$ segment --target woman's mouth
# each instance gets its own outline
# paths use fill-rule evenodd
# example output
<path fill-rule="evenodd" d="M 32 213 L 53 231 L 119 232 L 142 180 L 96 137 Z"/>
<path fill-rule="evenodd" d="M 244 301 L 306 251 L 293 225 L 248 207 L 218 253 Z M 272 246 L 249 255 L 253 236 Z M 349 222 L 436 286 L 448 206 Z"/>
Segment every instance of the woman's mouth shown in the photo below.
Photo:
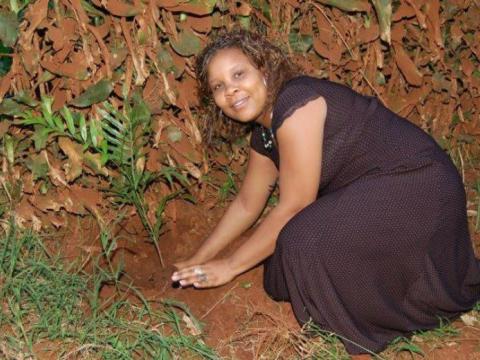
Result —
<path fill-rule="evenodd" d="M 232 103 L 231 107 L 236 110 L 237 110 L 245 105 L 248 100 L 248 96 L 246 96 Z"/>

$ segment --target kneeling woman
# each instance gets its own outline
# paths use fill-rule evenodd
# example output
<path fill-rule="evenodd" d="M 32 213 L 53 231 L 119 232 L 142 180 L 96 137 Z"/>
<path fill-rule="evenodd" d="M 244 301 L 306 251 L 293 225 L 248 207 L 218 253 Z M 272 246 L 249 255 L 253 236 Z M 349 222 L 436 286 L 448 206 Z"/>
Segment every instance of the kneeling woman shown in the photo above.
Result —
<path fill-rule="evenodd" d="M 290 302 L 298 322 L 303 323 L 311 320 L 323 329 L 339 334 L 349 353 L 378 352 L 397 336 L 403 336 L 415 330 L 437 327 L 441 317 L 450 319 L 471 308 L 480 296 L 480 263 L 474 256 L 468 232 L 463 184 L 451 160 L 425 132 L 386 108 L 374 98 L 363 96 L 340 84 L 300 75 L 281 51 L 258 35 L 242 31 L 234 31 L 221 36 L 209 44 L 197 60 L 197 75 L 202 103 L 212 111 L 210 128 L 219 127 L 219 121 L 254 122 L 248 169 L 240 191 L 213 232 L 191 258 L 178 264 L 172 279 L 183 285 L 204 288 L 222 285 L 265 260 L 264 287 L 273 299 Z M 280 202 L 265 218 L 250 238 L 228 258 L 213 260 L 216 255 L 258 219 L 277 180 L 280 188 Z"/>

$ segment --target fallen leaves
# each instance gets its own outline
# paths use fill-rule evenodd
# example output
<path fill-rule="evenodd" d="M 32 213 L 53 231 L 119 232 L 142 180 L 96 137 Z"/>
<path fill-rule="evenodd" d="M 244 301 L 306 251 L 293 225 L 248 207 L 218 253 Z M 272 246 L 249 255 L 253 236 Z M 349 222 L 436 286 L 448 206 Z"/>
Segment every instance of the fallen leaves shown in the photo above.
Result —
<path fill-rule="evenodd" d="M 346 84 L 367 95 L 376 95 L 395 111 L 415 122 L 439 139 L 456 134 L 473 146 L 467 135 L 477 137 L 480 105 L 480 45 L 478 40 L 480 8 L 472 1 L 404 0 L 395 3 L 388 0 L 318 0 L 310 3 L 293 0 L 221 3 L 214 0 L 154 0 L 147 2 L 139 0 L 58 0 L 50 8 L 48 0 L 37 0 L 29 4 L 20 23 L 12 13 L 0 11 L 0 42 L 12 48 L 10 68 L 0 80 L 0 114 L 11 118 L 31 108 L 36 110 L 41 95 L 53 98 L 53 112 L 71 105 L 83 115 L 73 125 L 66 123 L 65 132 L 82 128 L 81 137 L 100 145 L 102 121 L 98 115 L 99 104 L 106 101 L 116 108 L 131 97 L 141 95 L 152 113 L 152 135 L 142 150 L 146 155 L 136 162 L 137 167 L 159 172 L 164 165 L 178 166 L 180 173 L 199 183 L 209 168 L 204 152 L 197 113 L 199 106 L 193 69 L 193 59 L 216 29 L 238 24 L 256 31 L 259 27 L 275 43 L 286 48 L 308 73 Z M 65 136 L 52 142 L 53 133 L 31 129 L 20 135 L 16 121 L 1 119 L 0 137 L 10 136 L 14 139 L 32 138 L 36 149 L 30 149 L 24 176 L 29 179 L 25 195 L 35 196 L 41 183 L 44 194 L 38 207 L 57 215 L 63 211 L 90 212 L 85 206 L 77 208 L 64 202 L 52 202 L 49 196 L 85 183 L 87 178 L 98 184 L 117 175 L 105 167 L 105 160 L 99 152 L 89 151 Z M 59 226 L 62 222 L 60 217 L 52 222 Z M 95 122 L 94 126 L 86 126 L 89 121 Z M 235 157 L 245 159 L 244 153 Z"/>
<path fill-rule="evenodd" d="M 402 44 L 396 43 L 394 41 L 393 46 L 395 53 L 395 61 L 408 83 L 412 85 L 417 87 L 422 85 L 423 75 L 417 68 L 413 60 L 411 59 L 403 48 Z"/>

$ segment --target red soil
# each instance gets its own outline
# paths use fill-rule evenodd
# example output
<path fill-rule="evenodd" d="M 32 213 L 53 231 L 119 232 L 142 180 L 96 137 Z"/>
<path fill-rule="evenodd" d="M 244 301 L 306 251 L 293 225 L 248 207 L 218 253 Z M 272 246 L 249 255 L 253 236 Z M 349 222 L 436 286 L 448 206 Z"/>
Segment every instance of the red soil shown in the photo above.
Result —
<path fill-rule="evenodd" d="M 168 231 L 161 237 L 160 246 L 166 265 L 163 270 L 153 246 L 145 241 L 140 240 L 139 234 L 144 234 L 140 224 L 130 224 L 125 230 L 131 234 L 132 241 L 125 244 L 129 251 L 123 251 L 127 274 L 141 290 L 146 297 L 152 300 L 173 299 L 184 302 L 190 309 L 195 317 L 204 324 L 203 332 L 206 342 L 217 350 L 224 358 L 247 359 L 261 358 L 269 359 L 281 353 L 281 358 L 288 358 L 295 353 L 291 341 L 300 328 L 295 319 L 288 303 L 279 303 L 272 300 L 264 292 L 262 284 L 263 276 L 261 265 L 240 276 L 231 283 L 218 288 L 203 290 L 174 288 L 170 280 L 174 262 L 185 259 L 195 251 L 217 222 L 224 210 L 223 208 L 204 209 L 200 206 L 177 201 L 176 208 L 177 220 L 168 226 Z M 459 336 L 445 340 L 438 338 L 432 341 L 416 342 L 425 354 L 424 359 L 480 359 L 480 326 L 468 327 L 457 321 L 454 325 L 462 330 Z M 412 359 L 411 355 L 406 352 L 395 354 L 388 350 L 382 357 L 404 359 Z M 476 234 L 475 244 L 479 243 L 479 234 Z M 232 247 L 238 246 L 242 239 L 238 240 Z"/>

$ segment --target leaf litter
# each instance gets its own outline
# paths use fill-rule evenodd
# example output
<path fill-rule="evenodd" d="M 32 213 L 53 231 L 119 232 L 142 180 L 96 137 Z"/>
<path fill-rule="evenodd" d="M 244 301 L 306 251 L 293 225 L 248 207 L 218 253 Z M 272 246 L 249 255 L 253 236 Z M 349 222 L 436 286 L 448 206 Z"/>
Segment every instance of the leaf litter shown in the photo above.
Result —
<path fill-rule="evenodd" d="M 320 0 L 307 3 L 293 0 L 240 2 L 236 1 L 186 1 L 62 0 L 56 1 L 39 0 L 30 2 L 20 17 L 6 5 L 0 5 L 0 43 L 12 50 L 10 54 L 0 53 L 0 60 L 10 59 L 8 70 L 0 79 L 0 138 L 3 144 L 8 135 L 23 146 L 15 150 L 15 161 L 9 168 L 2 152 L 4 180 L 22 183 L 23 191 L 12 210 L 21 225 L 41 229 L 68 226 L 65 216 L 93 216 L 99 220 L 116 211 L 104 190 L 119 173 L 106 165 L 102 155 L 71 139 L 17 124 L 18 115 L 28 110 L 41 115 L 40 104 L 45 97 L 53 97 L 52 113 L 67 107 L 84 117 L 84 124 L 74 123 L 75 129 L 82 128 L 84 138 L 90 139 L 91 123 L 102 123 L 101 109 L 105 100 L 118 110 L 136 94 L 141 94 L 151 113 L 152 133 L 143 146 L 144 159 L 136 164 L 155 174 L 172 167 L 189 180 L 189 190 L 207 204 L 216 202 L 206 179 L 225 176 L 220 169 L 225 166 L 240 169 L 246 157 L 245 145 L 236 156 L 228 145 L 218 146 L 217 152 L 206 156 L 197 124 L 198 105 L 192 68 L 193 60 L 212 34 L 220 28 L 240 24 L 261 32 L 285 48 L 308 73 L 347 84 L 362 93 L 377 96 L 390 108 L 413 121 L 433 136 L 450 154 L 462 172 L 470 199 L 470 214 L 479 200 L 471 185 L 479 178 L 480 81 L 479 4 L 474 0 L 422 0 L 418 1 L 354 0 L 346 1 Z M 183 188 L 181 184 L 156 183 L 146 198 L 149 219 L 155 218 L 155 198 Z M 165 219 L 177 219 L 174 203 L 165 207 Z M 91 138 L 102 140 L 101 132 Z M 476 234 L 477 253 L 480 248 Z"/>

